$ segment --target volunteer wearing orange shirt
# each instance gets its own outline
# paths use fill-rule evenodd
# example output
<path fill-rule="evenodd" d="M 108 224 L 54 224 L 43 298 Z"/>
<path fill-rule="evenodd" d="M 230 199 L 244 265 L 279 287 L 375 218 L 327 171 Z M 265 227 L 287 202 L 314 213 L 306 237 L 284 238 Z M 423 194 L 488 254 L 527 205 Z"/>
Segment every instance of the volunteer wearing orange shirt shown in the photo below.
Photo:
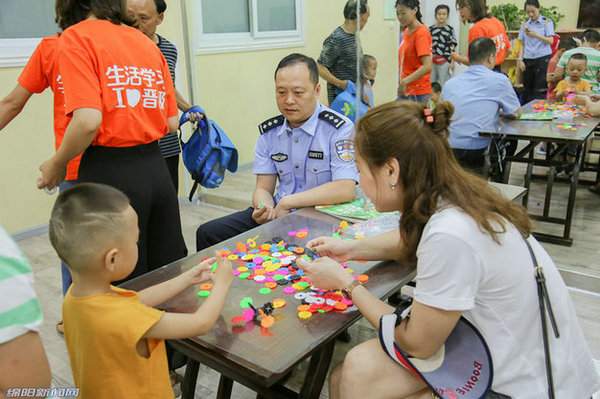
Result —
<path fill-rule="evenodd" d="M 18 79 L 18 84 L 0 103 L 0 129 L 2 129 L 20 113 L 25 105 L 34 93 L 41 93 L 49 87 L 54 95 L 54 120 L 55 148 L 59 148 L 64 136 L 70 118 L 65 115 L 64 106 L 64 93 L 62 79 L 58 69 L 57 56 L 59 35 L 55 35 L 43 38 L 33 53 Z M 67 164 L 65 181 L 60 184 L 60 190 L 63 191 L 73 186 L 77 179 L 80 156 L 77 156 Z M 71 276 L 65 264 L 61 265 L 63 295 L 71 284 Z"/>
<path fill-rule="evenodd" d="M 396 9 L 397 17 L 403 30 L 402 38 L 402 42 L 399 49 L 399 59 L 400 77 L 398 89 L 398 99 L 407 99 L 419 102 L 427 102 L 432 93 L 430 76 L 432 65 L 432 38 L 428 28 L 421 23 L 422 18 L 420 10 L 419 0 L 396 0 Z"/>
<path fill-rule="evenodd" d="M 126 25 L 126 13 L 121 0 L 90 0 L 85 3 L 62 0 L 56 0 L 57 21 L 61 27 L 86 19 L 65 30 L 59 40 L 59 68 L 63 78 L 66 115 L 72 116 L 63 141 L 55 155 L 40 166 L 41 176 L 38 181 L 38 188 L 53 188 L 63 179 L 67 163 L 83 151 L 79 172 L 79 181 L 108 184 L 124 192 L 137 212 L 140 234 L 138 243 L 139 259 L 131 278 L 185 256 L 187 252 L 182 234 L 177 198 L 165 162 L 160 153 L 157 141 L 167 133 L 177 129 L 177 108 L 172 80 L 165 60 L 154 43 L 136 29 Z"/>
<path fill-rule="evenodd" d="M 497 19 L 488 14 L 486 0 L 457 0 L 457 7 L 464 23 L 470 22 L 474 23 L 469 31 L 468 40 L 469 44 L 481 37 L 492 39 L 496 46 L 496 71 L 500 72 L 500 67 L 507 56 L 510 49 L 510 42 L 503 24 Z M 468 65 L 469 61 L 468 57 L 462 56 L 457 53 L 452 53 L 452 60 Z"/>

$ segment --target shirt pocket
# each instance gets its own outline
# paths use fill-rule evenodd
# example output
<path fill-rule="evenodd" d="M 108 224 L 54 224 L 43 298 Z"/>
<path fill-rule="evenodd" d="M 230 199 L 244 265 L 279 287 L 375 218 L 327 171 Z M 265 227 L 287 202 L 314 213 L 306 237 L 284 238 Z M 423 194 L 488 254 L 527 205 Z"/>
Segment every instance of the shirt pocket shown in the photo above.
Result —
<path fill-rule="evenodd" d="M 293 185 L 293 173 L 292 169 L 290 165 L 284 164 L 282 165 L 277 165 L 276 167 L 280 186 L 282 186 L 289 187 Z"/>
<path fill-rule="evenodd" d="M 307 177 L 309 187 L 314 187 L 331 182 L 332 175 L 331 169 L 328 162 L 322 161 L 317 163 L 311 163 L 307 169 Z"/>

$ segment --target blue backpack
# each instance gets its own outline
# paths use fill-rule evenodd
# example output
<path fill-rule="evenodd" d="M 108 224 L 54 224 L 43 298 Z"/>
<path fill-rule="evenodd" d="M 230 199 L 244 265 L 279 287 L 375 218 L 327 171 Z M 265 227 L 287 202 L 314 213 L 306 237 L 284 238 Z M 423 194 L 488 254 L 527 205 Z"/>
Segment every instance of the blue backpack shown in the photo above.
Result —
<path fill-rule="evenodd" d="M 346 89 L 337 96 L 334 101 L 330 104 L 330 108 L 339 113 L 346 116 L 354 122 L 356 122 L 356 99 L 357 91 L 356 86 L 353 81 L 348 81 Z M 359 103 L 359 110 L 358 115 L 360 118 L 369 111 L 369 106 L 361 100 Z"/>
<path fill-rule="evenodd" d="M 182 115 L 179 122 L 181 126 L 188 122 L 190 112 L 198 112 L 204 114 L 205 118 L 199 121 L 196 129 L 186 143 L 181 139 L 183 163 L 195 181 L 189 196 L 191 202 L 198 185 L 208 188 L 216 188 L 220 186 L 224 179 L 225 171 L 228 170 L 233 173 L 237 171 L 238 165 L 238 152 L 234 145 L 223 130 L 215 121 L 208 119 L 204 110 L 198 106 L 194 106 Z"/>

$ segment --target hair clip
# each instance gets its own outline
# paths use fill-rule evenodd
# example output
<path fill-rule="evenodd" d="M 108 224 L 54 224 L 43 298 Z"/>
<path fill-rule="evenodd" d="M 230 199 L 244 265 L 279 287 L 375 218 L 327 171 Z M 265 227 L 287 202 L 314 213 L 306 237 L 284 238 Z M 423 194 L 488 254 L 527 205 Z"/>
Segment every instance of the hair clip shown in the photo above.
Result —
<path fill-rule="evenodd" d="M 433 124 L 434 122 L 434 118 L 432 112 L 433 111 L 429 108 L 424 108 L 424 112 L 425 120 L 428 124 Z"/>

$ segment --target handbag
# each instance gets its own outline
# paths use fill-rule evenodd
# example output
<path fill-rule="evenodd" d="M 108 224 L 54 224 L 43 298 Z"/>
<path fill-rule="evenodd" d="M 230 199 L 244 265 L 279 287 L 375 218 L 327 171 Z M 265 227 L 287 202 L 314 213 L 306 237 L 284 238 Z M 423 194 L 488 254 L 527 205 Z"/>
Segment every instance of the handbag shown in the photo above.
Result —
<path fill-rule="evenodd" d="M 436 354 L 428 359 L 419 359 L 412 357 L 402 350 L 395 342 L 395 329 L 403 319 L 409 317 L 410 308 L 398 310 L 394 313 L 382 316 L 380 320 L 379 337 L 381 345 L 385 353 L 394 361 L 399 364 L 425 383 L 439 397 L 443 399 L 454 399 L 458 398 L 475 399 L 485 398 L 492 394 L 499 395 L 491 391 L 491 387 L 493 379 L 493 364 L 488 346 L 480 333 L 473 324 L 464 317 L 460 317 L 455 327 L 444 344 Z M 537 289 L 544 345 L 546 372 L 548 387 L 548 399 L 555 399 L 550 350 L 546 317 L 547 312 L 556 338 L 560 337 L 547 289 L 543 269 L 539 264 L 532 247 L 527 238 L 523 237 L 531 257 Z"/>

